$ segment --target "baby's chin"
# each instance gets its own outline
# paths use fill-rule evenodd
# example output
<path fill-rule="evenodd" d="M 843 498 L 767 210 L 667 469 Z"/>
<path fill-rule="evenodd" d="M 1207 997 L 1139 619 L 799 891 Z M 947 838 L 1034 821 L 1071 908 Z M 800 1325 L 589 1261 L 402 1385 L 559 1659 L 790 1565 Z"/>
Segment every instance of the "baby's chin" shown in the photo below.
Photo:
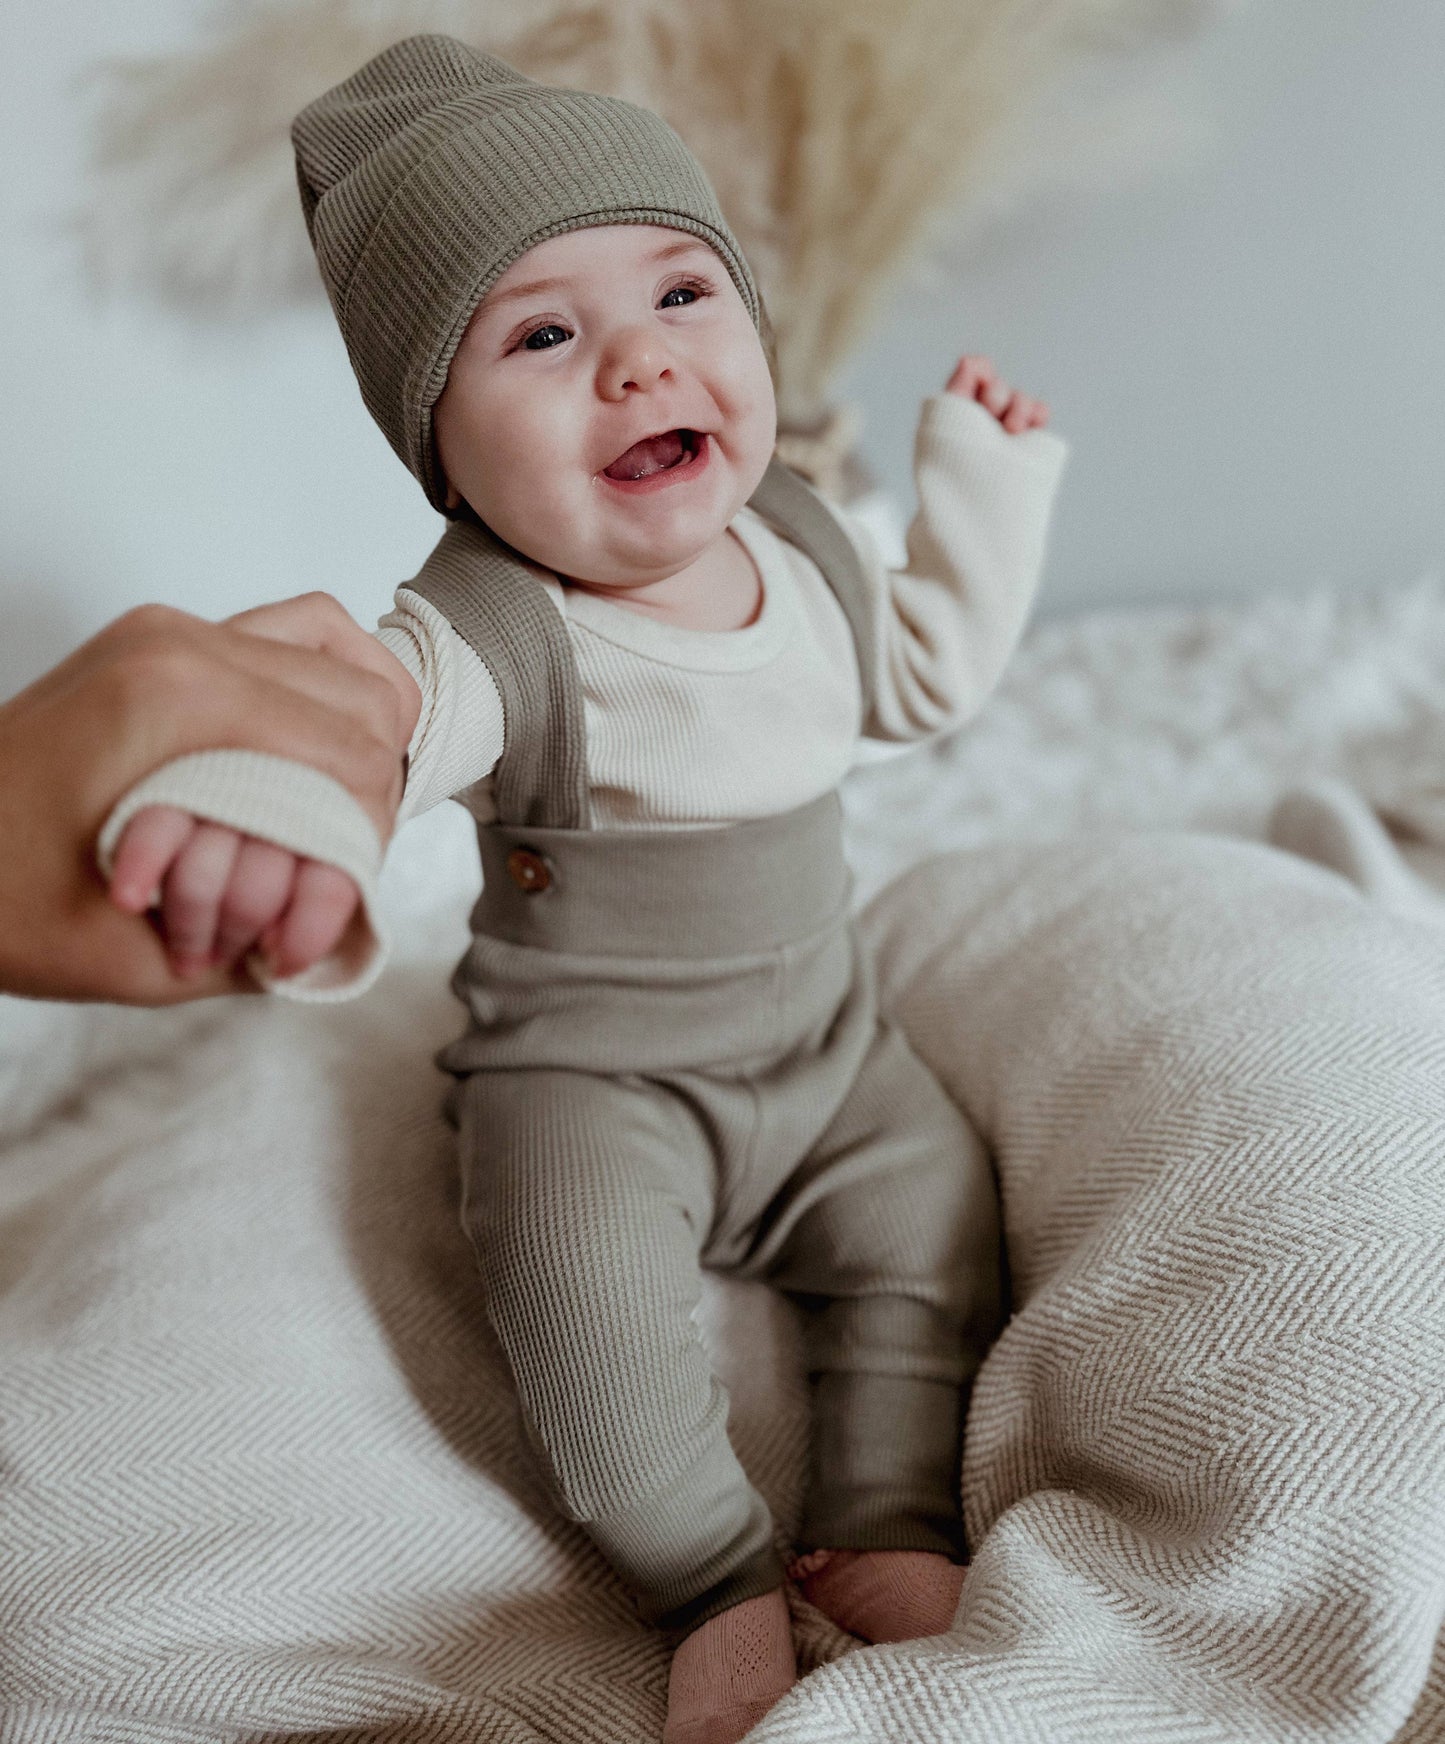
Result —
<path fill-rule="evenodd" d="M 611 549 L 601 561 L 595 548 L 581 548 L 574 554 L 562 553 L 555 562 L 540 561 L 539 566 L 565 582 L 580 582 L 590 586 L 627 591 L 643 588 L 668 579 L 695 564 L 724 544 L 729 521 L 723 520 L 704 535 L 670 542 L 661 550 L 655 545 L 642 549 L 635 555 L 625 550 Z"/>
<path fill-rule="evenodd" d="M 596 585 L 625 588 L 640 587 L 663 580 L 698 561 L 724 541 L 737 509 L 724 503 L 704 514 L 667 527 L 605 523 L 573 537 L 559 539 L 555 520 L 545 529 L 539 527 L 534 535 L 522 527 L 510 543 L 533 564 L 564 579 L 584 580 Z"/>

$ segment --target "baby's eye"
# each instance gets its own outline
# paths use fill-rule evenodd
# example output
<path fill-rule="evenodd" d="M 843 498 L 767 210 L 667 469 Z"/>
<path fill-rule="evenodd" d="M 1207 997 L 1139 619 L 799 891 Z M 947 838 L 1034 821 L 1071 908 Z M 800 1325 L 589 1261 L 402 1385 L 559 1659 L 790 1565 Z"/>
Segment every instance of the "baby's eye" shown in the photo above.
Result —
<path fill-rule="evenodd" d="M 555 323 L 547 323 L 528 334 L 521 343 L 529 349 L 551 349 L 555 347 L 550 344 L 542 347 L 533 347 L 531 342 L 541 334 L 555 331 L 565 335 L 565 329 Z"/>
<path fill-rule="evenodd" d="M 699 301 L 714 294 L 712 284 L 700 279 L 688 279 L 670 287 L 661 300 L 661 306 L 685 307 L 691 304 L 669 305 L 668 299 L 680 292 L 689 293 L 692 298 Z M 536 350 L 556 349 L 556 343 L 534 345 L 533 341 L 550 332 L 557 332 L 564 340 L 568 331 L 556 322 L 547 322 L 530 331 L 518 343 L 517 348 Z"/>
<path fill-rule="evenodd" d="M 712 289 L 705 281 L 697 280 L 688 280 L 671 287 L 662 300 L 665 307 L 667 300 L 678 292 L 690 292 L 697 301 L 712 294 Z"/>

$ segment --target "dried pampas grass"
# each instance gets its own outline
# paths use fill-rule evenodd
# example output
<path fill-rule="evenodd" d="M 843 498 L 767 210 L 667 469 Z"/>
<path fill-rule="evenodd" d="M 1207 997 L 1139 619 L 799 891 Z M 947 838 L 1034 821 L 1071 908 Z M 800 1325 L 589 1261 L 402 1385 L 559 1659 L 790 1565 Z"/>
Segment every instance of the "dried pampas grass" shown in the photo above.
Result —
<path fill-rule="evenodd" d="M 509 0 L 505 8 L 472 0 L 261 0 L 222 12 L 209 42 L 189 51 L 98 68 L 88 202 L 77 220 L 88 277 L 105 290 L 135 285 L 194 309 L 238 317 L 320 293 L 301 219 L 287 129 L 296 110 L 389 43 L 416 31 L 442 30 L 503 56 L 535 79 L 611 92 L 656 109 L 686 138 L 706 167 L 764 291 L 776 334 L 781 422 L 802 428 L 826 416 L 829 388 L 901 276 L 949 245 L 971 212 L 995 214 L 1043 183 L 1077 179 L 1081 135 L 1111 142 L 1087 158 L 1094 180 L 1168 153 L 1173 119 L 1161 106 L 1097 98 L 1061 125 L 1065 107 L 1044 105 L 1072 66 L 1123 57 L 1196 32 L 1234 0 L 712 0 L 684 7 L 655 0 L 602 0 L 562 7 L 544 0 Z"/>
<path fill-rule="evenodd" d="M 87 199 L 74 220 L 86 277 L 103 295 L 136 288 L 197 313 L 230 318 L 255 318 L 284 303 L 321 298 L 322 289 L 299 206 L 289 126 L 298 109 L 399 37 L 426 29 L 465 35 L 478 9 L 464 0 L 325 0 L 320 5 L 261 2 L 223 7 L 206 43 L 167 55 L 102 62 L 93 69 L 85 93 L 92 101 Z"/>

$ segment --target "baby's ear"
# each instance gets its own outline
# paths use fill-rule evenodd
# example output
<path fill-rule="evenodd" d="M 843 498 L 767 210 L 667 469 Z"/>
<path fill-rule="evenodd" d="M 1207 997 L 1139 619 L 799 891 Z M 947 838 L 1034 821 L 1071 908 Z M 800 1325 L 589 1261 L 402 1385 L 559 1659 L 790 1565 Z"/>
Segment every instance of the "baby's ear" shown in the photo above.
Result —
<path fill-rule="evenodd" d="M 445 511 L 452 512 L 461 506 L 462 498 L 454 485 L 448 480 L 444 502 Z"/>

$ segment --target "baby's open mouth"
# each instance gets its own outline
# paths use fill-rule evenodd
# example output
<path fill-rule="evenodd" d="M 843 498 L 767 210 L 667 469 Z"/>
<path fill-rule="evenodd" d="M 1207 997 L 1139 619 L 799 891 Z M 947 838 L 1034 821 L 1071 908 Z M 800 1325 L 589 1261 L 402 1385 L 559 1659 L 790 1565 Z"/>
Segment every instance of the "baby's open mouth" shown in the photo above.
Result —
<path fill-rule="evenodd" d="M 699 433 L 684 429 L 675 429 L 648 437 L 635 444 L 604 469 L 606 477 L 624 480 L 636 480 L 676 466 L 698 450 Z"/>

